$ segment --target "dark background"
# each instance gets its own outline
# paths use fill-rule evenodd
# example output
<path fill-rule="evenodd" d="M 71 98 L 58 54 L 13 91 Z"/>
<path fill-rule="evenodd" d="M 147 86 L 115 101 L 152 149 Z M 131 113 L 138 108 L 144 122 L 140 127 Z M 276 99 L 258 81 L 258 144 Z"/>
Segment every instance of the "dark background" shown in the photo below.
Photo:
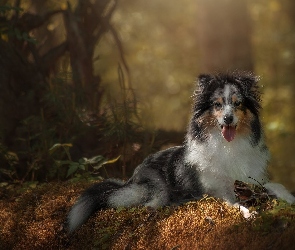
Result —
<path fill-rule="evenodd" d="M 0 2 L 0 146 L 1 150 L 0 181 L 45 181 L 81 177 L 94 171 L 93 164 L 83 164 L 78 160 L 84 157 L 90 158 L 99 155 L 111 159 L 121 156 L 119 160 L 95 171 L 98 175 L 107 176 L 127 177 L 135 166 L 148 154 L 165 146 L 182 143 L 190 114 L 192 93 L 195 87 L 196 76 L 201 73 L 213 73 L 217 71 L 250 70 L 261 76 L 261 83 L 263 95 L 263 109 L 262 116 L 267 140 L 272 156 L 270 171 L 273 180 L 285 184 L 290 190 L 295 191 L 295 115 L 294 111 L 295 71 L 295 2 L 291 0 L 218 0 L 161 0 L 126 0 L 122 1 L 100 0 L 61 1 L 47 0 L 23 0 L 5 1 Z M 50 149 L 56 143 L 73 145 L 60 145 L 54 154 Z"/>

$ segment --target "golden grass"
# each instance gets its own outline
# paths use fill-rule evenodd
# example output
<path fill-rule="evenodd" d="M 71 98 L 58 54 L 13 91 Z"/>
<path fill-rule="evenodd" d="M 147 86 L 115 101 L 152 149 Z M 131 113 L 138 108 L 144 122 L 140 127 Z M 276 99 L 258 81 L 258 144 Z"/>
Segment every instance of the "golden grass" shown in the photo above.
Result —
<path fill-rule="evenodd" d="M 90 184 L 84 183 L 74 184 L 65 183 L 61 184 L 46 184 L 28 191 L 17 197 L 0 200 L 0 249 L 124 249 L 227 249 L 294 249 L 295 243 L 295 209 L 290 206 L 279 206 L 273 211 L 260 215 L 255 219 L 247 221 L 242 217 L 237 209 L 213 198 L 208 198 L 195 202 L 190 202 L 178 207 L 168 207 L 155 210 L 143 208 L 117 209 L 110 209 L 99 212 L 94 216 L 80 229 L 70 237 L 66 235 L 63 226 L 67 213 L 83 189 Z"/>

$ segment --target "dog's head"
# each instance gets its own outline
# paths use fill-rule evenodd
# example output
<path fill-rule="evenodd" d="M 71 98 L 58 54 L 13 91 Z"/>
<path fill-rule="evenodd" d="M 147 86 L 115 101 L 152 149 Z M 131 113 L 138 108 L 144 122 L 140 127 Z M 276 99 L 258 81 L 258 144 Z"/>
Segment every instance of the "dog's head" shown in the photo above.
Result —
<path fill-rule="evenodd" d="M 194 113 L 191 126 L 196 134 L 195 136 L 204 141 L 212 129 L 220 131 L 224 139 L 229 142 L 235 139 L 236 135 L 251 135 L 254 142 L 256 142 L 260 139 L 261 129 L 259 118 L 260 102 L 260 95 L 257 84 L 259 78 L 249 73 L 236 73 L 232 74 L 200 75 L 198 79 L 198 88 L 194 95 L 195 99 L 193 112 Z"/>

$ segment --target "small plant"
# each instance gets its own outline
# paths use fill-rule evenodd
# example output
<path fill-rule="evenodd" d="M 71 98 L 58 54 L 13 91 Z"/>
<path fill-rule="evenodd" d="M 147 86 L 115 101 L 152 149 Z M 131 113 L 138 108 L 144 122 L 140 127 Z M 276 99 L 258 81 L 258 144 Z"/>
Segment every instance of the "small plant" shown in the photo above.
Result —
<path fill-rule="evenodd" d="M 19 163 L 19 159 L 16 153 L 8 151 L 7 148 L 0 144 L 0 155 L 3 160 L 8 164 L 8 167 L 6 168 L 0 167 L 0 173 L 6 176 L 11 180 L 14 180 L 17 176 L 17 171 L 15 167 Z"/>
<path fill-rule="evenodd" d="M 258 182 L 256 182 L 260 185 L 251 184 L 236 180 L 234 184 L 235 189 L 234 190 L 237 199 L 239 203 L 246 207 L 259 211 L 263 211 L 271 209 L 274 207 L 274 203 L 275 197 L 269 194 L 268 193 L 264 186 Z"/>
<path fill-rule="evenodd" d="M 67 157 L 67 160 L 55 160 L 54 162 L 57 169 L 60 169 L 65 167 L 67 168 L 67 172 L 65 178 L 73 177 L 81 172 L 87 174 L 88 174 L 92 171 L 94 172 L 93 173 L 103 167 L 107 164 L 110 164 L 115 162 L 121 157 L 119 156 L 114 159 L 110 160 L 101 155 L 98 155 L 91 158 L 87 158 L 83 157 L 77 161 L 73 161 L 69 152 L 69 148 L 73 145 L 69 143 L 61 144 L 60 143 L 53 145 L 49 150 L 50 156 L 58 150 L 62 149 L 65 153 Z"/>

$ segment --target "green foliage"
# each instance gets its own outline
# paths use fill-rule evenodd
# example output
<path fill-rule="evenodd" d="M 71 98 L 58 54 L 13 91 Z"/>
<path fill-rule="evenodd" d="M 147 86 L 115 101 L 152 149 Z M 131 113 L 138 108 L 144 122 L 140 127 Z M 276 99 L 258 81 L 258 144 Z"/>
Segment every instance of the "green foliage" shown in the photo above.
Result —
<path fill-rule="evenodd" d="M 291 205 L 282 200 L 275 200 L 274 204 L 272 209 L 261 213 L 254 221 L 253 219 L 252 226 L 253 230 L 268 233 L 272 231 L 282 231 L 287 228 L 288 224 L 292 221 L 295 215 L 295 205 Z"/>
<path fill-rule="evenodd" d="M 36 39 L 30 36 L 28 32 L 20 30 L 19 28 L 15 27 L 13 23 L 10 22 L 5 19 L 2 19 L 0 22 L 0 37 L 5 37 L 5 35 L 15 37 L 19 40 L 26 41 L 32 43 L 36 43 Z M 4 17 L 10 14 L 10 11 L 21 12 L 23 11 L 23 9 L 18 7 L 13 7 L 9 5 L 3 5 L 5 6 L 0 6 L 0 16 L 2 16 Z"/>
<path fill-rule="evenodd" d="M 0 145 L 0 155 L 3 160 L 8 164 L 9 168 L 6 168 L 0 167 L 0 173 L 1 173 L 6 176 L 11 180 L 14 180 L 17 171 L 15 167 L 18 163 L 19 160 L 17 154 L 13 152 L 9 152 L 6 147 L 4 147 L 1 143 Z"/>
<path fill-rule="evenodd" d="M 67 178 L 71 177 L 71 178 L 75 177 L 79 179 L 79 178 L 87 176 L 92 172 L 90 171 L 95 171 L 99 169 L 107 164 L 110 164 L 116 162 L 120 157 L 120 156 L 114 159 L 109 160 L 104 157 L 101 155 L 95 156 L 89 159 L 84 157 L 78 160 L 79 161 L 74 161 L 72 160 L 69 152 L 69 148 L 73 145 L 69 143 L 62 144 L 58 143 L 59 144 L 54 144 L 49 150 L 50 155 L 54 154 L 54 153 L 60 149 L 66 153 L 68 159 L 66 160 L 54 160 L 55 170 L 60 173 L 60 169 L 64 168 L 68 169 L 67 170 L 66 176 L 62 176 L 62 178 Z"/>
<path fill-rule="evenodd" d="M 0 6 L 0 15 L 4 15 L 8 13 L 7 12 L 11 11 L 15 11 L 19 12 L 24 10 L 23 9 L 18 7 L 14 7 L 9 5 L 4 5 Z"/>
<path fill-rule="evenodd" d="M 37 43 L 36 39 L 35 39 L 28 34 L 27 32 L 23 32 L 17 28 L 11 28 L 13 29 L 8 29 L 7 32 L 8 35 L 12 35 L 16 37 L 19 40 L 21 40 L 33 43 Z M 5 34 L 5 32 L 2 32 L 2 34 Z"/>
<path fill-rule="evenodd" d="M 2 145 L 0 153 L 2 160 L 5 163 L 0 166 L 0 170 L 3 174 L 3 178 L 10 177 L 8 179 L 21 181 L 41 179 L 39 175 L 42 174 L 43 178 L 50 179 L 62 176 L 55 175 L 59 172 L 52 169 L 53 159 L 50 155 L 57 149 L 54 147 L 50 147 L 58 140 L 69 140 L 75 135 L 71 134 L 82 126 L 78 126 L 78 119 L 74 117 L 74 113 L 72 109 L 71 98 L 68 99 L 63 97 L 64 93 L 67 89 L 55 88 L 59 83 L 54 85 L 55 81 L 52 81 L 52 88 L 48 91 L 46 96 L 42 100 L 44 108 L 40 107 L 40 112 L 29 116 L 20 121 L 16 132 L 17 136 L 10 139 L 16 143 L 11 150 Z M 65 150 L 69 158 L 68 144 L 63 144 Z M 33 94 L 29 99 L 35 98 Z M 68 127 L 70 123 L 72 127 Z"/>
<path fill-rule="evenodd" d="M 4 179 L 9 179 L 13 181 L 41 181 L 45 179 L 50 180 L 54 179 L 63 180 L 69 178 L 74 180 L 82 178 L 91 178 L 96 172 L 102 168 L 106 171 L 105 166 L 119 160 L 120 156 L 113 159 L 108 159 L 100 155 L 88 157 L 82 157 L 78 160 L 73 160 L 70 154 L 70 150 L 73 146 L 73 142 L 75 138 L 91 127 L 104 136 L 112 144 L 120 144 L 123 148 L 126 147 L 127 143 L 134 140 L 137 131 L 143 130 L 135 114 L 134 103 L 126 99 L 122 102 L 114 100 L 110 97 L 109 101 L 110 107 L 98 124 L 90 120 L 86 113 L 85 117 L 82 117 L 77 110 L 76 101 L 79 97 L 70 92 L 66 85 L 67 75 L 61 75 L 50 80 L 50 85 L 42 99 L 43 106 L 38 113 L 27 117 L 21 121 L 17 129 L 17 137 L 13 138 L 17 145 L 12 149 L 8 149 L 2 143 L 0 149 L 0 156 L 4 163 L 0 167 L 0 171 Z M 55 143 L 58 141 L 68 141 L 71 143 Z M 124 154 L 124 152 L 118 152 L 117 155 Z M 35 98 L 34 95 L 27 98 Z"/>
<path fill-rule="evenodd" d="M 116 5 L 111 1 L 101 4 L 97 1 L 88 1 L 84 4 L 78 4 L 79 8 L 87 8 L 94 5 L 98 7 L 91 17 L 87 11 L 87 19 L 91 25 L 80 25 L 76 20 L 86 20 L 83 16 L 86 11 L 75 11 L 76 5 L 73 5 L 73 13 L 60 4 L 52 5 L 46 2 L 47 9 L 44 14 L 44 6 L 34 5 L 35 13 L 27 12 L 28 4 L 22 1 L 16 1 L 14 6 L 23 6 L 24 10 L 18 7 L 0 6 L 0 34 L 2 45 L 0 51 L 0 58 L 4 55 L 8 58 L 16 57 L 10 62 L 0 60 L 1 67 L 5 70 L 3 80 L 4 86 L 3 103 L 9 107 L 0 110 L 1 118 L 0 125 L 0 180 L 5 181 L 9 180 L 14 182 L 60 180 L 85 176 L 90 177 L 92 173 L 119 159 L 108 160 L 125 153 L 119 151 L 135 138 L 135 131 L 139 130 L 141 126 L 136 116 L 135 98 L 130 98 L 131 89 L 126 90 L 126 86 L 131 82 L 125 81 L 123 70 L 119 67 L 118 72 L 122 101 L 113 101 L 117 96 L 113 96 L 103 105 L 110 107 L 103 110 L 101 104 L 104 91 L 100 85 L 101 80 L 100 75 L 94 75 L 92 68 L 93 51 L 104 32 L 94 32 L 95 26 L 98 30 L 101 26 L 99 15 L 104 17 L 104 27 L 108 24 Z M 81 151 L 79 145 L 74 141 L 79 141 L 90 129 L 92 132 L 91 136 L 103 140 L 106 145 L 91 145 Z M 63 15 L 68 23 L 67 27 L 52 27 Z M 42 38 L 42 44 L 31 44 L 35 41 L 29 36 L 29 32 L 37 38 Z M 66 37 L 60 39 L 56 37 L 61 28 L 65 28 Z M 76 43 L 68 44 L 81 35 L 81 41 L 86 40 L 85 44 Z M 121 59 L 124 63 L 124 69 L 128 74 L 128 68 L 120 46 Z M 115 144 L 119 150 L 110 154 L 109 149 Z M 70 154 L 70 148 L 74 148 L 74 160 Z M 116 31 L 112 27 L 112 34 L 116 36 Z M 117 35 L 117 44 L 121 46 L 120 41 Z M 79 31 L 75 29 L 69 31 L 73 27 L 78 27 Z M 57 142 L 70 142 L 65 145 Z M 107 159 L 101 155 L 110 155 Z M 17 73 L 13 72 L 17 67 Z M 87 65 L 82 66 L 87 61 Z"/>

